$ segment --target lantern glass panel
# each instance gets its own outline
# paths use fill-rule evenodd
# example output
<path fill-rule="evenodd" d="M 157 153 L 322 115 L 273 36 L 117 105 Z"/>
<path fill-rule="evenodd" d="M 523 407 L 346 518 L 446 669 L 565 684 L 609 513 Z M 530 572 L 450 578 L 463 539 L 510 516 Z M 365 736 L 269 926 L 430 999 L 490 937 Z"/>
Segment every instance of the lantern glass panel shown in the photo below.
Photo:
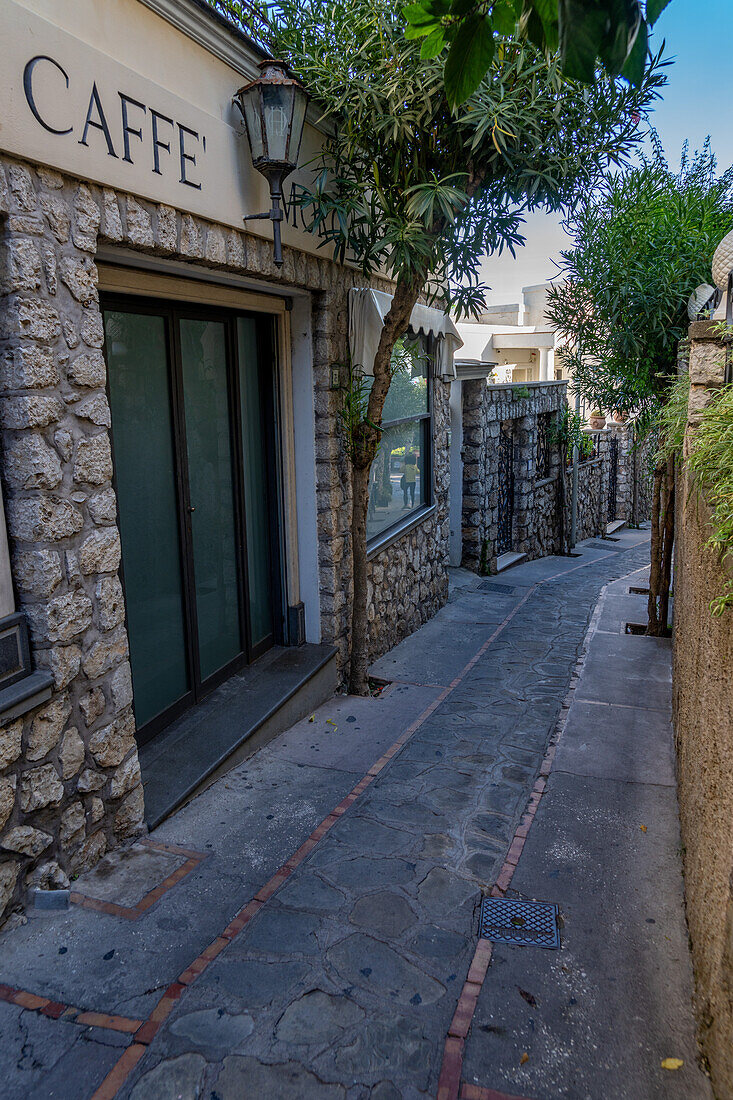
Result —
<path fill-rule="evenodd" d="M 250 89 L 242 94 L 241 98 L 251 150 L 252 159 L 255 164 L 264 157 L 266 153 L 262 127 L 261 102 L 259 88 L 255 87 Z"/>
<path fill-rule="evenodd" d="M 297 165 L 308 99 L 308 96 L 300 89 L 295 89 L 292 124 L 289 151 L 289 159 L 292 164 Z"/>
<path fill-rule="evenodd" d="M 293 109 L 294 90 L 293 86 L 273 85 L 263 85 L 262 90 L 264 121 L 267 144 L 267 156 L 269 160 L 282 163 L 291 163 L 288 151 Z"/>

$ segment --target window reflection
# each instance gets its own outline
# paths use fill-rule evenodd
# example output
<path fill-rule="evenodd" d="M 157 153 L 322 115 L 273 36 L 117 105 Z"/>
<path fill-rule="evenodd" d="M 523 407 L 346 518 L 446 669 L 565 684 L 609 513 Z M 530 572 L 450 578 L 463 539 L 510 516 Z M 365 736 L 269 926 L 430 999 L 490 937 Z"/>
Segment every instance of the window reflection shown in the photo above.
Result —
<path fill-rule="evenodd" d="M 371 539 L 385 531 L 410 519 L 414 510 L 430 502 L 429 462 L 432 433 L 431 427 L 428 359 L 424 340 L 407 336 L 396 344 L 392 359 L 393 377 L 384 407 L 382 436 L 379 449 L 370 470 L 370 492 L 367 522 L 367 538 Z"/>

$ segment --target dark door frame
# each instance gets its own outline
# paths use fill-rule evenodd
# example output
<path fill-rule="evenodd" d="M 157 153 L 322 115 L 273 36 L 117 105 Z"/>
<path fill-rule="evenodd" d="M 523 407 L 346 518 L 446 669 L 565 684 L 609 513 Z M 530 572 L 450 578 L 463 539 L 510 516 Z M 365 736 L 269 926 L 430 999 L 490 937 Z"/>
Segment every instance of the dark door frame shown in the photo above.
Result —
<path fill-rule="evenodd" d="M 251 663 L 274 645 L 283 643 L 284 618 L 283 597 L 284 590 L 282 540 L 279 439 L 277 408 L 278 377 L 275 334 L 275 315 L 230 307 L 219 307 L 124 293 L 102 293 L 100 304 L 101 313 L 119 312 L 163 317 L 165 325 L 169 392 L 172 426 L 184 615 L 185 644 L 189 689 L 183 696 L 135 731 L 138 744 L 144 744 L 241 668 Z M 220 321 L 225 327 L 234 516 L 237 558 L 239 618 L 242 647 L 238 655 L 203 681 L 200 673 L 190 491 L 179 323 L 181 319 Z M 236 318 L 253 317 L 257 325 L 258 370 L 266 436 L 268 478 L 265 490 L 270 521 L 270 581 L 273 611 L 273 633 L 252 646 L 249 609 L 246 515 L 241 412 L 239 385 L 240 372 Z M 121 582 L 125 591 L 124 560 L 120 564 Z M 114 419 L 110 429 L 114 463 Z M 107 395 L 110 406 L 109 367 L 107 363 Z M 116 475 L 113 471 L 113 487 L 117 495 Z"/>

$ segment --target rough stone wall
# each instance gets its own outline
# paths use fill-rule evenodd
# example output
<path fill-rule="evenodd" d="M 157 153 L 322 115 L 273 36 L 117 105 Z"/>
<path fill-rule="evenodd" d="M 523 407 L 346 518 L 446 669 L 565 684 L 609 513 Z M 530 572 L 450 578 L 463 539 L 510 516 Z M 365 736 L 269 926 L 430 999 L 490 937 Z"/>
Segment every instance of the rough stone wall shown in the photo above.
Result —
<path fill-rule="evenodd" d="M 535 484 L 533 518 L 533 551 L 531 557 L 544 557 L 562 552 L 561 541 L 562 535 L 560 521 L 559 466 L 559 456 L 553 455 L 553 463 L 556 467 L 555 471 L 550 477 Z"/>
<path fill-rule="evenodd" d="M 651 494 L 653 479 L 651 460 L 656 444 L 655 437 L 649 434 L 641 441 L 637 440 L 636 434 L 633 424 L 624 424 L 610 423 L 607 428 L 611 438 L 615 437 L 618 442 L 618 468 L 615 518 L 637 524 L 650 518 L 651 510 Z"/>
<path fill-rule="evenodd" d="M 543 414 L 556 415 L 565 406 L 567 383 L 530 383 L 526 387 L 506 385 L 487 386 L 483 379 L 463 381 L 463 566 L 474 570 L 496 572 L 499 507 L 499 435 L 502 425 L 512 424 L 514 440 L 514 500 L 513 549 L 533 558 L 555 551 L 559 535 L 559 524 L 555 511 L 559 460 L 556 454 L 551 455 L 550 478 L 537 479 L 537 447 L 538 417 Z M 530 396 L 520 396 L 528 390 Z"/>
<path fill-rule="evenodd" d="M 54 692 L 49 702 L 0 729 L 0 847 L 0 914 L 10 907 L 31 880 L 60 885 L 95 862 L 110 846 L 142 829 L 143 797 L 135 738 L 128 645 L 119 577 L 120 545 L 113 488 L 108 408 L 94 255 L 103 215 L 101 204 L 88 189 L 53 172 L 10 161 L 0 165 L 1 264 L 0 273 L 0 425 L 4 492 L 18 607 L 27 614 L 35 663 L 53 672 Z"/>
<path fill-rule="evenodd" d="M 539 416 L 555 417 L 566 404 L 566 383 L 531 383 L 527 387 L 530 397 L 514 396 L 525 387 L 505 385 L 487 386 L 482 379 L 463 382 L 463 566 L 478 571 L 496 572 L 499 501 L 499 434 L 511 423 L 514 441 L 514 512 L 512 549 L 526 554 L 529 559 L 563 552 L 560 481 L 560 455 L 557 446 L 550 447 L 548 477 L 537 478 L 537 447 Z M 655 446 L 653 438 L 637 447 L 632 426 L 613 424 L 602 430 L 588 431 L 595 452 L 592 459 L 579 463 L 578 486 L 577 542 L 604 534 L 609 520 L 611 439 L 618 438 L 617 488 L 615 518 L 638 523 L 649 516 L 649 454 Z M 565 469 L 565 534 L 570 535 L 572 473 Z M 634 485 L 636 480 L 636 509 L 634 513 Z"/>
<path fill-rule="evenodd" d="M 371 556 L 368 563 L 369 605 L 369 643 L 371 660 L 376 659 L 431 618 L 446 603 L 448 594 L 449 538 L 449 487 L 450 481 L 448 448 L 444 444 L 450 419 L 450 386 L 436 379 L 433 384 L 434 449 L 433 456 L 433 500 L 435 509 L 426 519 Z"/>
<path fill-rule="evenodd" d="M 18 606 L 29 618 L 34 663 L 54 674 L 52 700 L 0 729 L 0 919 L 17 905 L 31 879 L 59 884 L 91 865 L 110 847 L 144 829 L 142 788 L 136 747 L 123 594 L 118 574 L 120 547 L 112 469 L 102 323 L 94 258 L 99 244 L 117 244 L 145 253 L 185 260 L 311 291 L 313 305 L 316 472 L 322 636 L 338 647 L 342 670 L 348 662 L 348 611 L 350 595 L 350 475 L 338 425 L 342 394 L 330 389 L 330 364 L 346 361 L 348 340 L 347 290 L 365 283 L 360 273 L 286 247 L 282 271 L 274 267 L 270 242 L 165 207 L 4 157 L 0 157 L 0 433 L 3 484 Z M 409 532 L 399 550 L 400 582 L 395 586 L 389 549 L 371 563 L 384 571 L 385 599 L 377 582 L 380 643 L 374 642 L 375 653 L 400 639 L 444 602 L 447 586 L 447 474 L 436 465 L 437 509 L 422 528 Z M 436 421 L 446 420 L 447 396 L 436 401 Z"/>
<path fill-rule="evenodd" d="M 722 591 L 731 574 L 721 565 L 717 554 L 706 548 L 708 507 L 682 477 L 677 496 L 676 564 L 675 575 L 673 701 L 687 915 L 695 974 L 695 1010 L 703 1053 L 708 1061 L 716 1097 L 733 1098 L 733 693 L 730 680 L 733 667 L 733 613 L 729 609 L 719 619 L 710 615 L 709 602 Z M 709 391 L 722 385 L 724 352 L 709 322 L 695 322 L 690 328 L 691 339 L 688 435 L 693 432 L 697 415 L 709 399 Z"/>
<path fill-rule="evenodd" d="M 607 520 L 607 438 L 605 432 L 592 433 L 597 457 L 578 464 L 578 489 L 576 542 L 604 534 Z M 570 523 L 572 472 L 568 468 L 566 475 L 567 526 L 569 531 Z"/>

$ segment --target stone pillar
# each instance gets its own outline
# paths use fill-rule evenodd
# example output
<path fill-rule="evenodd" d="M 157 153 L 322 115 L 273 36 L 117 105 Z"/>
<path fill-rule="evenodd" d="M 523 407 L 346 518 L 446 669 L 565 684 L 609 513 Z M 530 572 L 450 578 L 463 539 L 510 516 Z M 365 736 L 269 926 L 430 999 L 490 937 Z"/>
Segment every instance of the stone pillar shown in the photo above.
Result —
<path fill-rule="evenodd" d="M 550 349 L 546 348 L 539 348 L 539 378 L 540 382 L 549 380 L 550 376 L 549 372 L 550 368 L 549 364 L 550 356 Z"/>

